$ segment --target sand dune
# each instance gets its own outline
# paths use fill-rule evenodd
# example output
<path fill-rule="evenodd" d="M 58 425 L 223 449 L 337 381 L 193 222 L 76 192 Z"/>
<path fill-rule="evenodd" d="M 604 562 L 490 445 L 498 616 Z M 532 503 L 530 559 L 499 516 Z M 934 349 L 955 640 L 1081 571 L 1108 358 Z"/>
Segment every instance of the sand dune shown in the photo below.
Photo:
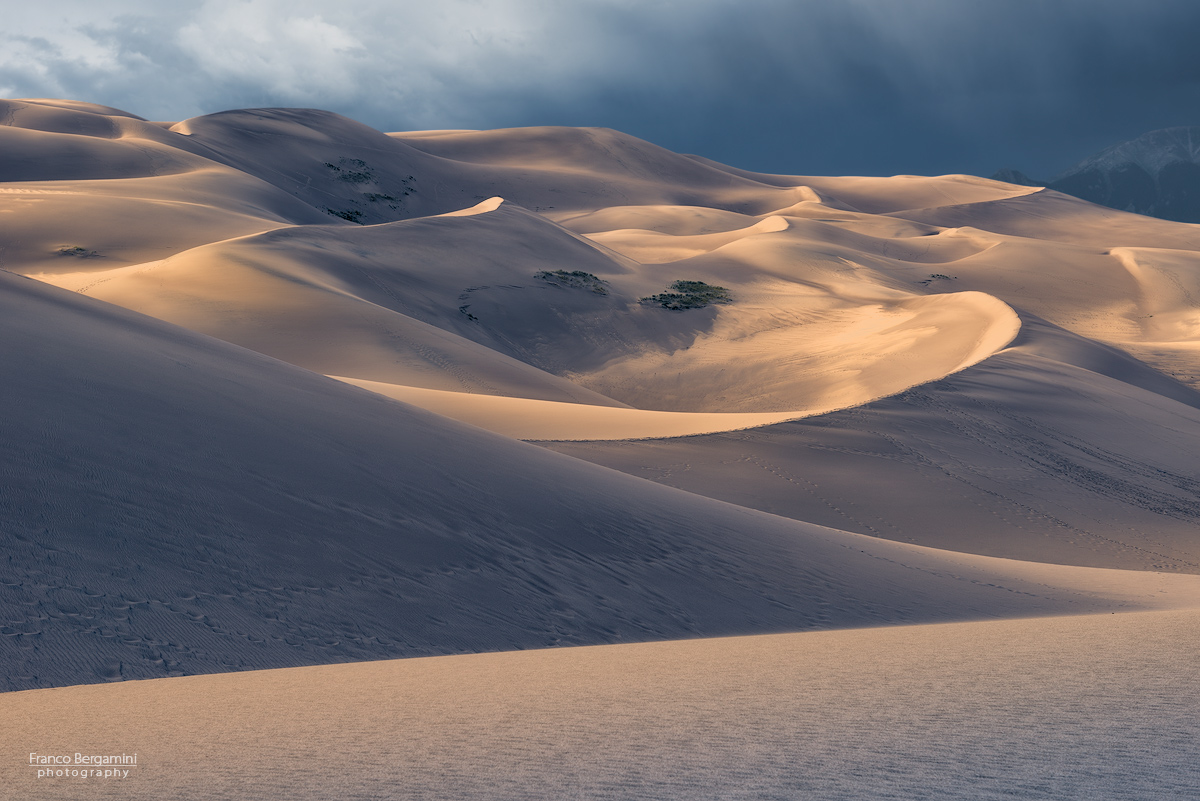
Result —
<path fill-rule="evenodd" d="M 626 229 L 650 231 L 673 236 L 686 236 L 735 231 L 753 225 L 755 220 L 751 215 L 700 206 L 681 206 L 657 204 L 613 206 L 582 213 L 545 214 L 570 230 L 583 234 L 596 234 Z"/>
<path fill-rule="evenodd" d="M 1003 185 L 1015 191 L 1010 197 L 967 202 L 959 205 L 945 204 L 923 208 L 912 207 L 885 212 L 904 219 L 945 227 L 972 227 L 1002 234 L 1095 247 L 1166 247 L 1193 249 L 1200 245 L 1200 230 L 1194 225 L 1174 223 L 1102 207 L 1051 190 Z"/>
<path fill-rule="evenodd" d="M 277 228 L 284 224 L 321 222 L 329 216 L 264 182 L 179 147 L 180 137 L 125 113 L 93 113 L 86 103 L 76 108 L 61 108 L 43 101 L 0 101 L 0 113 L 7 124 L 0 126 L 0 142 L 6 154 L 0 164 L 0 233 L 4 243 L 0 266 L 25 275 L 101 271 L 160 259 L 207 242 Z"/>
<path fill-rule="evenodd" d="M 625 797 L 633 793 L 861 797 L 867 787 L 999 798 L 1009 774 L 1037 775 L 1052 732 L 1069 780 L 1028 779 L 1044 795 L 1085 797 L 1099 780 L 1129 796 L 1149 793 L 1144 755 L 1153 753 L 1165 793 L 1190 783 L 1193 698 L 1184 685 L 1195 611 L 1199 606 L 1200 228 L 1106 210 L 1053 192 L 963 176 L 826 177 L 761 175 L 682 155 L 604 128 L 382 133 L 331 112 L 253 108 L 158 124 L 113 108 L 48 99 L 0 102 L 0 544 L 0 690 L 169 677 L 166 681 L 0 695 L 5 749 L 140 748 L 148 777 L 118 788 L 36 784 L 24 773 L 12 787 L 44 798 L 380 794 L 401 778 L 417 797 Z M 1150 704 L 1158 724 L 1102 728 L 1135 712 L 1078 690 L 1099 685 Z M 414 758 L 337 761 L 349 741 Z M 676 642 L 484 655 L 479 652 L 658 641 Z M 328 667 L 230 676 L 178 677 L 307 665 Z M 199 771 L 218 762 L 225 772 L 200 792 Z M 477 655 L 351 665 L 332 663 L 470 653 Z M 625 751 L 604 739 L 616 730 L 637 735 Z"/>
<path fill-rule="evenodd" d="M 689 236 L 663 234 L 659 232 L 634 229 L 615 230 L 593 234 L 591 239 L 644 264 L 660 264 L 677 261 L 708 253 L 718 248 L 755 234 L 780 232 L 788 230 L 789 222 L 781 217 L 772 215 L 739 229 L 725 232 L 700 234 Z"/>
<path fill-rule="evenodd" d="M 1023 196 L 1038 191 L 1036 188 L 1019 186 L 968 175 L 923 176 L 901 175 L 886 177 L 864 176 L 806 176 L 772 175 L 747 171 L 695 156 L 689 156 L 693 160 L 733 175 L 779 187 L 805 186 L 825 203 L 831 201 L 845 208 L 872 214 L 881 214 L 910 209 L 926 209 L 991 201 Z"/>
<path fill-rule="evenodd" d="M 588 211 L 619 204 L 695 205 L 759 215 L 810 198 L 810 191 L 801 185 L 780 186 L 750 177 L 735 176 L 725 170 L 672 152 L 611 129 L 542 127 L 488 131 L 392 133 L 394 140 L 456 164 L 474 181 L 488 181 L 497 193 L 525 207 L 555 215 Z"/>
<path fill-rule="evenodd" d="M 804 265 L 837 260 L 858 267 L 857 288 L 868 283 L 926 293 L 980 291 L 1079 334 L 1124 348 L 1186 383 L 1200 386 L 1200 362 L 1196 358 L 1194 282 L 1200 271 L 1200 241 L 1192 226 L 1171 225 L 1094 206 L 1065 196 L 1040 191 L 993 200 L 889 212 L 890 216 L 844 213 L 825 219 L 780 212 L 764 218 L 743 216 L 738 226 L 726 211 L 719 224 L 686 209 L 655 208 L 653 214 L 631 207 L 566 218 L 563 223 L 630 257 L 671 262 L 679 270 L 726 258 L 796 278 L 805 275 Z M 737 236 L 773 219 L 784 219 L 789 227 L 772 238 Z M 787 241 L 791 254 L 752 255 L 769 241 Z M 839 181 L 853 189 L 860 179 L 826 179 L 824 190 L 836 193 Z M 613 228 L 600 231 L 599 220 Z"/>
<path fill-rule="evenodd" d="M 1118 256 L 1131 247 L 1174 248 L 1185 264 L 1200 241 L 1188 227 L 1124 215 L 1049 192 L 967 177 L 822 178 L 754 175 L 670 153 L 612 131 L 552 129 L 384 135 L 334 114 L 289 110 L 230 112 L 178 123 L 169 130 L 128 115 L 49 105 L 44 101 L 10 102 L 4 134 L 43 158 L 12 158 L 7 176 L 20 180 L 0 197 L 14 212 L 0 216 L 20 245 L 6 254 L 6 269 L 34 275 L 99 271 L 166 258 L 202 244 L 297 223 L 349 228 L 338 215 L 360 222 L 386 222 L 465 209 L 495 194 L 541 212 L 643 263 L 665 262 L 702 275 L 709 262 L 727 255 L 736 266 L 804 280 L 802 266 L 832 255 L 881 274 L 871 281 L 910 293 L 979 290 L 1082 334 L 1136 350 L 1185 380 L 1197 380 L 1200 371 L 1186 342 L 1167 348 L 1139 326 L 1147 314 L 1171 315 L 1170 308 L 1150 312 L 1129 301 L 1139 290 Z M 403 385 L 403 376 L 361 365 L 354 371 L 323 357 L 313 369 Z M 507 354 L 555 374 L 586 373 L 568 359 L 531 357 L 508 348 Z M 664 410 L 681 410 L 661 392 L 619 401 Z M 648 267 L 630 295 L 639 298 L 664 288 Z M 791 253 L 746 254 L 772 239 L 791 242 Z M 635 348 L 646 333 L 636 330 L 625 342 L 605 342 L 598 352 Z M 426 379 L 413 385 L 446 390 L 469 388 L 454 380 L 431 380 L 425 367 Z M 610 396 L 626 378 L 601 378 L 591 389 Z M 636 369 L 679 370 L 670 360 Z M 570 256 L 571 265 L 586 269 L 597 260 Z M 560 390 L 530 397 L 563 400 Z M 521 395 L 511 384 L 500 394 Z"/>
<path fill-rule="evenodd" d="M 1018 563 L 923 549 L 776 518 L 641 481 L 458 424 L 229 345 L 36 282 L 0 273 L 5 332 L 2 454 L 8 566 L 3 587 L 5 681 L 12 688 L 397 656 L 841 626 L 1200 603 L 1200 578 Z"/>
<path fill-rule="evenodd" d="M 83 292 L 320 372 L 411 386 L 619 406 L 618 402 L 545 371 L 557 354 L 539 355 L 538 349 L 584 349 L 569 340 L 571 313 L 607 314 L 607 300 L 589 292 L 566 292 L 534 277 L 538 270 L 567 264 L 610 276 L 627 268 L 590 244 L 512 205 L 479 214 L 435 217 L 376 226 L 301 226 L 223 242 L 188 251 L 145 269 L 96 276 Z M 520 304 L 508 312 L 523 331 L 487 329 L 478 324 L 481 306 L 497 293 Z M 564 341 L 542 343 L 558 327 Z"/>
<path fill-rule="evenodd" d="M 722 234 L 681 272 L 664 273 L 661 265 L 623 258 L 520 207 L 496 201 L 456 214 L 363 227 L 329 226 L 292 227 L 197 248 L 141 269 L 98 273 L 85 283 L 72 276 L 43 278 L 322 373 L 405 387 L 674 412 L 771 413 L 767 417 L 683 422 L 658 428 L 645 425 L 604 431 L 502 427 L 505 433 L 523 432 L 532 438 L 609 439 L 631 436 L 676 436 L 776 422 L 862 403 L 962 369 L 996 351 L 1015 336 L 1018 320 L 1008 307 L 983 294 L 969 292 L 928 297 L 856 275 L 856 266 L 813 254 L 781 218 L 771 217 L 731 236 Z M 729 306 L 673 312 L 638 302 L 682 277 L 726 287 L 737 301 Z M 436 403 L 450 396 L 410 392 L 437 412 L 478 424 L 480 417 L 451 412 L 482 407 L 479 401 Z M 571 287 L 552 277 L 565 266 L 593 277 L 594 285 Z"/>
<path fill-rule="evenodd" d="M 751 431 L 655 442 L 559 443 L 547 447 L 661 483 L 768 512 L 889 539 L 1012 558 L 1111 567 L 1200 573 L 1200 541 L 1196 537 L 1200 491 L 1195 469 L 1200 395 L 1127 357 L 1029 319 L 1014 347 L 952 377 L 855 409 Z"/>

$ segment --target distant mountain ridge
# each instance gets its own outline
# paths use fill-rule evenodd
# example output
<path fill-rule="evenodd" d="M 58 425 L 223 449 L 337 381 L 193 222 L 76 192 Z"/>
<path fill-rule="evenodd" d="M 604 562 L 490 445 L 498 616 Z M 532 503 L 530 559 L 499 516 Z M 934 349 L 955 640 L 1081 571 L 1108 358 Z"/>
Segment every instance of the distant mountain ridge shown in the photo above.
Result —
<path fill-rule="evenodd" d="M 1048 188 L 1109 207 L 1180 222 L 1200 222 L 1200 127 L 1176 127 L 1148 132 L 1132 140 L 1109 147 L 1081 161 L 1045 183 Z M 1015 170 L 1005 168 L 992 175 L 994 179 L 1022 185 L 1042 185 Z"/>

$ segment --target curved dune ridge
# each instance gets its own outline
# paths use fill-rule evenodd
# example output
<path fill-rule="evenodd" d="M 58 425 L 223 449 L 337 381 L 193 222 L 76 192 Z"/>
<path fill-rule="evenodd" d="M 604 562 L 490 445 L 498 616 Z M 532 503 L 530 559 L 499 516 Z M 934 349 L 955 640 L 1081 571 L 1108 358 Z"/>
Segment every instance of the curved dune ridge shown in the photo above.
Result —
<path fill-rule="evenodd" d="M 749 384 L 755 379 L 752 370 L 766 371 L 782 363 L 795 369 L 789 378 L 805 382 L 810 405 L 779 412 L 671 412 L 437 390 L 338 376 L 332 377 L 425 409 L 505 435 L 524 440 L 619 440 L 679 437 L 751 428 L 823 414 L 908 388 L 902 384 L 921 375 L 912 367 L 895 368 L 891 360 L 927 337 L 936 340 L 922 348 L 928 359 L 939 345 L 950 344 L 943 356 L 951 374 L 989 357 L 1011 341 L 1020 325 L 1015 313 L 992 298 L 981 295 L 977 297 L 953 296 L 917 301 L 880 326 L 878 311 L 872 311 L 870 322 L 841 317 L 836 330 L 844 335 L 850 328 L 854 350 L 839 353 L 836 345 L 823 347 L 820 357 L 805 364 L 787 352 L 788 341 L 796 337 L 788 332 L 771 332 L 777 347 L 755 343 L 752 353 L 741 359 L 743 368 L 750 367 L 739 379 Z M 625 374 L 638 374 L 643 365 L 621 365 Z M 766 351 L 773 355 L 754 364 L 749 359 Z M 730 363 L 739 361 L 738 350 L 724 357 Z M 870 362 L 862 347 L 876 348 Z M 716 346 L 705 350 L 704 357 L 712 359 Z M 933 376 L 942 378 L 944 365 Z"/>
<path fill-rule="evenodd" d="M 612 130 L 552 128 L 386 134 L 327 111 L 250 108 L 161 125 L 110 109 L 65 101 L 25 100 L 0 105 L 0 322 L 4 331 L 1 535 L 9 562 L 0 590 L 0 650 L 8 689 L 397 657 L 988 618 L 1190 607 L 1200 603 L 1200 576 L 1200 562 L 1195 452 L 1200 446 L 1200 236 L 1194 227 L 1125 215 L 1048 192 L 965 176 L 826 177 L 758 175 L 665 150 Z"/>
<path fill-rule="evenodd" d="M 856 405 L 965 368 L 1008 344 L 1020 324 L 1005 304 L 973 291 L 932 297 L 890 287 L 877 276 L 851 283 L 842 275 L 856 268 L 796 246 L 787 221 L 774 215 L 731 234 L 705 235 L 687 269 L 730 292 L 734 303 L 676 313 L 638 301 L 671 283 L 658 264 L 622 257 L 521 208 L 494 198 L 461 212 L 367 227 L 293 227 L 208 245 L 145 266 L 44 277 L 49 281 L 327 374 L 409 388 L 403 398 L 443 414 L 521 438 L 575 440 L 688 435 L 772 423 Z M 627 406 L 661 414 L 606 413 L 591 423 L 586 408 L 557 410 L 553 418 L 524 415 L 518 403 L 481 401 L 482 395 L 605 406 Z M 555 273 L 587 273 L 595 284 L 575 287 Z M 481 398 L 454 399 L 453 391 L 473 393 Z M 669 416 L 666 412 L 703 413 L 706 417 Z"/>
<path fill-rule="evenodd" d="M 796 419 L 807 414 L 801 412 L 740 413 L 669 412 L 445 391 L 377 382 L 338 376 L 329 376 L 347 383 L 491 431 L 522 440 L 597 441 L 680 437 L 750 428 Z"/>

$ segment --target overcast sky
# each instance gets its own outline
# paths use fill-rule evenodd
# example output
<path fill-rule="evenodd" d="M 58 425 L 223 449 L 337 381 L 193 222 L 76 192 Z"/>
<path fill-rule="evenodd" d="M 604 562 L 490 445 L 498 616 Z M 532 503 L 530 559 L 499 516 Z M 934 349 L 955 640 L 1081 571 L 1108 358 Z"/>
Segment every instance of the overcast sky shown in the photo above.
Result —
<path fill-rule="evenodd" d="M 565 125 L 611 126 L 677 151 L 695 153 L 748 169 L 795 174 L 990 173 L 1008 165 L 1043 180 L 1094 151 L 1152 129 L 1200 123 L 1200 4 L 1194 0 L 580 0 L 365 0 L 326 2 L 303 0 L 47 0 L 6 4 L 0 36 L 0 97 L 62 97 L 111 105 L 153 119 L 180 119 L 231 108 L 300 105 L 333 110 L 384 130 Z"/>

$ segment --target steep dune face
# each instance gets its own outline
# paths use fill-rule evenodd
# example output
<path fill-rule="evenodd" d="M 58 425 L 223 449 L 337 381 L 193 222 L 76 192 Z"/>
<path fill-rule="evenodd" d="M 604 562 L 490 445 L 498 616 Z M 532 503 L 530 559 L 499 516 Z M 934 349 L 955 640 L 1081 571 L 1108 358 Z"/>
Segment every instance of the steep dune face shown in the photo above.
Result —
<path fill-rule="evenodd" d="M 758 215 L 812 198 L 811 190 L 798 186 L 781 187 L 715 169 L 619 132 L 602 129 L 533 128 L 488 132 L 439 132 L 431 134 L 382 134 L 364 125 L 332 113 L 308 109 L 255 109 L 219 113 L 183 121 L 170 129 L 188 140 L 179 146 L 251 174 L 335 216 L 368 224 L 442 213 L 469 206 L 496 194 L 535 211 L 559 214 L 593 210 L 621 203 L 702 205 Z"/>
<path fill-rule="evenodd" d="M 1137 285 L 1137 318 L 1140 322 L 1144 340 L 1166 342 L 1195 342 L 1200 339 L 1200 271 L 1197 266 L 1200 259 L 1195 251 L 1140 248 L 1114 248 L 1109 252 L 1128 272 Z"/>
<path fill-rule="evenodd" d="M 307 109 L 255 109 L 223 112 L 182 121 L 169 129 L 187 140 L 186 147 L 208 154 L 211 158 L 260 179 L 326 213 L 355 223 L 370 224 L 440 213 L 468 206 L 488 196 L 475 196 L 453 163 L 433 158 L 363 124 L 329 112 Z"/>
<path fill-rule="evenodd" d="M 1200 254 L 1193 250 L 1180 250 L 1157 248 L 1113 248 L 1109 253 L 1129 274 L 1136 286 L 1127 315 L 1128 320 L 1127 333 L 1118 343 L 1136 356 L 1195 387 L 1200 389 Z"/>
<path fill-rule="evenodd" d="M 970 286 L 987 292 L 1078 333 L 1121 347 L 1194 387 L 1200 387 L 1200 356 L 1194 333 L 1195 284 L 1200 271 L 1200 229 L 1100 207 L 1056 192 L 1044 190 L 1010 199 L 943 208 L 896 212 L 905 219 L 941 226 L 965 226 L 1003 236 L 1002 247 L 955 265 L 974 273 Z M 1010 269 L 996 269 L 1002 263 Z"/>

